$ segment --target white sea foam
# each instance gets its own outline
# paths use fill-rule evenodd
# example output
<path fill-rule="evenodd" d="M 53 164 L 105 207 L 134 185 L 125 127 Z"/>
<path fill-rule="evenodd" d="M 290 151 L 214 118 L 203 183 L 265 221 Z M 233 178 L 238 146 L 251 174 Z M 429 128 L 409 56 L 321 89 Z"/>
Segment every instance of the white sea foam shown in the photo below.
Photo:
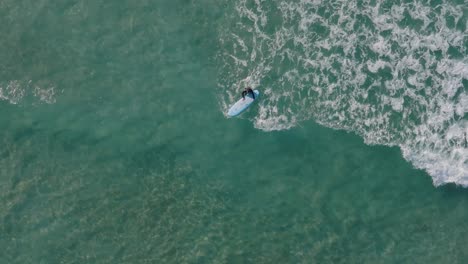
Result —
<path fill-rule="evenodd" d="M 12 104 L 17 104 L 24 95 L 25 91 L 22 87 L 22 85 L 20 81 L 16 80 L 12 80 L 1 86 L 0 87 L 0 99 L 9 101 Z"/>
<path fill-rule="evenodd" d="M 0 100 L 7 101 L 12 104 L 19 104 L 26 97 L 31 96 L 40 102 L 50 104 L 55 103 L 55 86 L 50 86 L 46 87 L 33 82 L 32 80 L 26 81 L 15 80 L 11 80 L 6 82 L 0 82 Z"/>
<path fill-rule="evenodd" d="M 376 73 L 381 69 L 386 68 L 384 67 L 388 65 L 389 64 L 381 60 L 377 60 L 376 62 L 368 61 L 367 63 L 367 67 L 370 72 L 375 73 Z"/>
<path fill-rule="evenodd" d="M 237 97 L 239 86 L 246 85 L 268 87 L 259 103 L 257 116 L 252 120 L 255 127 L 267 131 L 291 128 L 303 120 L 312 119 L 328 127 L 353 131 L 362 136 L 367 144 L 380 144 L 400 146 L 404 157 L 416 167 L 425 170 L 432 176 L 435 186 L 452 182 L 468 187 L 467 117 L 468 109 L 468 60 L 466 44 L 468 37 L 467 25 L 461 26 L 449 25 L 446 19 L 451 18 L 458 25 L 467 21 L 466 6 L 445 1 L 435 9 L 422 0 L 398 4 L 384 0 L 374 1 L 310 1 L 306 0 L 273 2 L 256 0 L 241 0 L 236 3 L 237 11 L 230 19 L 243 22 L 234 28 L 224 28 L 220 30 L 224 55 L 220 57 L 223 65 L 220 86 L 226 95 L 220 98 L 223 111 Z"/>

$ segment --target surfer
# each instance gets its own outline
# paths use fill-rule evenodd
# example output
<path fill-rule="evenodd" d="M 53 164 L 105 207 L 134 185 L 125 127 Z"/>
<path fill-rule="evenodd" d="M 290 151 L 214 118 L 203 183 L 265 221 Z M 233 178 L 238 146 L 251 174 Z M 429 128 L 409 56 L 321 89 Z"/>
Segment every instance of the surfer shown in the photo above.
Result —
<path fill-rule="evenodd" d="M 249 94 L 249 93 L 251 94 L 253 99 L 255 100 L 255 94 L 253 90 L 252 91 L 251 87 L 247 87 L 247 89 L 246 87 L 242 93 L 242 97 L 245 101 L 245 95 Z"/>

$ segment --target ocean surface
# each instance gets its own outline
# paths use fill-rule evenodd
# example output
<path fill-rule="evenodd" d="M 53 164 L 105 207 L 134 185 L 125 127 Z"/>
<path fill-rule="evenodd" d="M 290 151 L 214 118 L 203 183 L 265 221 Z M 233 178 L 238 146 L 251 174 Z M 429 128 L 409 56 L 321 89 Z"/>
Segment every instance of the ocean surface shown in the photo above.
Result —
<path fill-rule="evenodd" d="M 334 1 L 316 0 L 112 0 L 0 0 L 0 263 L 394 263 L 468 263 L 468 3 L 464 0 L 338 0 Z M 260 90 L 261 98 L 238 118 L 228 118 L 226 112 L 247 85 Z"/>

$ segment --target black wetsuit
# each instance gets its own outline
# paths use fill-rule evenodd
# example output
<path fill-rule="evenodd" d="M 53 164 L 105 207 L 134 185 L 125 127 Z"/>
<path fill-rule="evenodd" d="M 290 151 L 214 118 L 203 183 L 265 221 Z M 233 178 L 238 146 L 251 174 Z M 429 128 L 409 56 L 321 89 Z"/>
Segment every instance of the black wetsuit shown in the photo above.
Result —
<path fill-rule="evenodd" d="M 251 94 L 253 99 L 255 100 L 255 95 L 254 91 L 250 88 L 248 88 L 242 92 L 242 96 L 244 100 L 245 98 L 245 94 L 246 96 L 249 92 Z"/>

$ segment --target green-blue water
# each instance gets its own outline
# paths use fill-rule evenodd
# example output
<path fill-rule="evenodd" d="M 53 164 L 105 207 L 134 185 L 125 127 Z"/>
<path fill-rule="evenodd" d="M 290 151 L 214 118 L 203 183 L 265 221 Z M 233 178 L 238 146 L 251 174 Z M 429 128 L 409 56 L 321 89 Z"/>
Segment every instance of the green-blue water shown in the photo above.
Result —
<path fill-rule="evenodd" d="M 466 138 L 468 131 L 468 9 L 465 1 L 265 1 L 255 0 L 92 1 L 0 0 L 0 249 L 0 263 L 466 263 L 468 259 L 468 190 L 468 154 Z M 249 85 L 262 91 L 261 99 L 238 118 L 226 118 L 225 112 L 237 100 L 243 87 Z"/>

